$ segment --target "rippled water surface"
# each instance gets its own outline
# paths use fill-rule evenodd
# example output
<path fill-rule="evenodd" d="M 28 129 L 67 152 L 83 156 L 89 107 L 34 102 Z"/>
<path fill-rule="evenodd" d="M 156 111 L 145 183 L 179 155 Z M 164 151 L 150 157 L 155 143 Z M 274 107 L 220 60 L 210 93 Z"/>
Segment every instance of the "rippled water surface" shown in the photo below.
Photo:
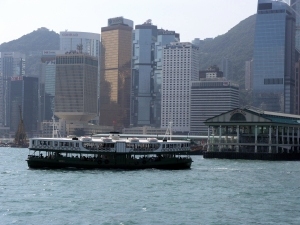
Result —
<path fill-rule="evenodd" d="M 33 224 L 49 224 L 53 225 L 72 224 L 117 224 L 121 225 L 138 224 L 268 224 L 300 224 L 300 162 L 279 162 L 236 160 L 205 159 L 201 156 L 193 156 L 194 161 L 190 170 L 173 171 L 155 170 L 151 169 L 134 171 L 112 170 L 39 170 L 28 169 L 26 161 L 28 150 L 12 148 L 0 148 L 0 224 L 18 224 L 22 225 Z"/>

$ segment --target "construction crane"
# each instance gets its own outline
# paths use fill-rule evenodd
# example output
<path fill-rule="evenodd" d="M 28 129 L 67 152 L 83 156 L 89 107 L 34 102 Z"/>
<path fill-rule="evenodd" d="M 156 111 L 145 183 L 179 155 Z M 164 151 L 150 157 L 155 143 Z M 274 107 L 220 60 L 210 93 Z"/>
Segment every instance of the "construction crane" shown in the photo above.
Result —
<path fill-rule="evenodd" d="M 14 146 L 17 147 L 26 147 L 28 146 L 26 134 L 24 126 L 24 122 L 23 122 L 21 106 L 19 105 L 20 120 L 19 123 L 18 128 L 15 134 Z"/>

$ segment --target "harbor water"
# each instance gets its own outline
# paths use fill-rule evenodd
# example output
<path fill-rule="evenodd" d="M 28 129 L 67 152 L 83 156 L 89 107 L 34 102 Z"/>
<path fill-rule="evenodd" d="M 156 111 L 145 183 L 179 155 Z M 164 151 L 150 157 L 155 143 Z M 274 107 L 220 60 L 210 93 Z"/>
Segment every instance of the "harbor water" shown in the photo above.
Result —
<path fill-rule="evenodd" d="M 76 170 L 72 169 L 56 170 L 39 170 L 29 169 L 25 160 L 28 154 L 28 149 L 8 148 L 0 148 L 0 225 L 12 224 L 23 225 L 39 225 L 43 224 L 58 225 L 87 225 L 91 224 L 120 225 L 185 224 L 189 225 L 208 224 L 220 225 L 225 224 L 296 224 L 300 224 L 300 162 L 285 162 L 238 160 L 205 159 L 201 156 L 193 156 L 193 163 L 190 170 L 159 170 L 151 169 L 131 171 L 117 170 Z"/>

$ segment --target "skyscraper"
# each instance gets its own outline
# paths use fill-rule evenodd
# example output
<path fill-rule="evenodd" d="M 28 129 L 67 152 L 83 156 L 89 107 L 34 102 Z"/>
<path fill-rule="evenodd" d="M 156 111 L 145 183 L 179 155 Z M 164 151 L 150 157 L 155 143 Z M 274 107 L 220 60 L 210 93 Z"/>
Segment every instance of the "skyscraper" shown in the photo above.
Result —
<path fill-rule="evenodd" d="M 98 86 L 96 94 L 98 98 L 98 104 L 99 104 L 100 92 L 100 83 L 99 85 L 100 77 L 100 67 L 101 45 L 100 40 L 101 42 L 100 34 L 96 33 L 85 32 L 71 31 L 64 31 L 60 32 L 60 51 L 63 51 L 63 53 L 68 52 L 81 52 L 97 58 L 98 62 Z M 98 115 L 99 117 L 99 105 L 97 107 Z M 99 118 L 94 119 L 99 120 Z"/>
<path fill-rule="evenodd" d="M 43 122 L 44 120 L 48 121 L 53 119 L 52 118 L 54 114 L 54 107 L 55 87 L 56 65 L 56 61 L 55 59 L 56 55 L 62 54 L 64 53 L 63 51 L 55 50 L 44 50 L 42 54 L 41 61 L 41 75 L 39 80 L 40 84 L 40 105 L 39 109 L 40 113 L 40 117 L 39 121 Z"/>
<path fill-rule="evenodd" d="M 157 39 L 157 26 L 153 25 L 150 20 L 141 25 L 136 25 L 135 28 L 133 42 L 133 52 L 132 75 L 132 81 L 131 118 L 131 122 L 133 126 L 142 125 L 151 125 L 154 119 L 153 116 L 153 98 L 154 76 L 154 45 Z"/>
<path fill-rule="evenodd" d="M 248 90 L 252 90 L 253 80 L 253 60 L 249 60 L 251 61 L 246 61 L 245 64 L 245 89 Z"/>
<path fill-rule="evenodd" d="M 291 0 L 290 3 L 291 6 L 295 14 L 296 20 L 296 24 L 295 41 L 295 45 L 296 49 L 300 55 L 300 0 Z"/>
<path fill-rule="evenodd" d="M 55 115 L 61 119 L 66 121 L 85 122 L 91 120 L 97 116 L 97 91 L 98 61 L 96 57 L 89 56 L 89 55 L 76 52 L 68 54 L 56 56 L 56 67 L 55 90 Z"/>
<path fill-rule="evenodd" d="M 172 123 L 173 131 L 187 133 L 190 131 L 190 82 L 193 81 L 199 80 L 199 47 L 187 42 L 181 42 L 177 43 L 172 43 L 163 47 L 163 65 L 162 74 L 163 72 L 162 81 L 162 98 L 161 121 L 161 128 L 168 128 L 170 122 Z"/>
<path fill-rule="evenodd" d="M 160 127 L 161 117 L 161 90 L 162 68 L 162 47 L 173 42 L 179 41 L 179 35 L 173 31 L 170 31 L 161 29 L 157 29 L 157 26 L 153 25 L 151 20 L 148 20 L 141 25 L 136 25 L 135 28 L 133 42 L 133 54 L 132 77 L 132 86 L 131 109 L 131 125 L 136 126 L 149 126 Z"/>
<path fill-rule="evenodd" d="M 0 126 L 10 126 L 10 83 L 11 77 L 24 76 L 25 74 L 25 55 L 18 52 L 0 52 L 0 76 L 1 74 L 0 81 Z"/>
<path fill-rule="evenodd" d="M 223 59 L 222 57 L 221 64 L 221 71 L 223 71 L 224 77 L 225 78 L 229 80 L 232 78 L 230 76 L 229 78 L 230 72 L 230 63 L 229 59 L 224 57 Z"/>
<path fill-rule="evenodd" d="M 295 17 L 293 11 L 286 3 L 272 0 L 259 0 L 258 3 L 254 45 L 253 70 L 253 94 L 254 106 L 264 110 L 288 113 L 293 113 L 294 105 L 294 67 L 295 59 L 294 55 L 295 51 Z"/>
<path fill-rule="evenodd" d="M 18 76 L 20 77 L 11 77 L 10 94 L 10 130 L 13 132 L 17 132 L 18 126 L 20 119 L 20 113 L 19 108 L 20 106 L 24 123 L 25 130 L 28 136 L 31 137 L 37 133 L 38 127 L 38 91 L 39 87 L 38 82 L 38 78 L 34 77 Z"/>
<path fill-rule="evenodd" d="M 180 42 L 180 34 L 173 31 L 161 29 L 158 29 L 157 38 L 157 40 L 155 44 L 155 54 L 154 52 L 155 58 L 154 76 L 153 95 L 153 117 L 154 119 L 153 124 L 156 128 L 161 126 L 161 102 L 162 90 L 161 92 L 162 87 L 163 67 L 163 47 L 171 43 L 175 43 Z"/>
<path fill-rule="evenodd" d="M 131 68 L 132 46 L 132 36 L 133 22 L 122 17 L 115 18 L 108 19 L 108 27 L 101 27 L 101 50 L 100 95 L 100 125 L 110 126 L 114 126 L 117 131 L 124 127 L 128 127 L 130 122 L 130 101 L 131 79 Z"/>
<path fill-rule="evenodd" d="M 233 82 L 227 80 L 219 70 L 209 70 L 200 72 L 200 81 L 191 81 L 190 98 L 190 135 L 207 135 L 207 126 L 203 123 L 208 119 L 235 108 L 239 108 L 239 86 Z"/>

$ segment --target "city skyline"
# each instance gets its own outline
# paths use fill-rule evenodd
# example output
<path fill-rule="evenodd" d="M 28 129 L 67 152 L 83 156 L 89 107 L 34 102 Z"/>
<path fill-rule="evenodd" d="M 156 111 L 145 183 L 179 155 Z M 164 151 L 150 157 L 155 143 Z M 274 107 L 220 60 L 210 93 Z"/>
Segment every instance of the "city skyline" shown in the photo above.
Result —
<path fill-rule="evenodd" d="M 56 4 L 56 0 L 47 5 L 43 2 L 31 0 L 25 2 L 16 0 L 5 0 L 1 2 L 2 8 L 7 9 L 1 13 L 0 28 L 1 33 L 0 38 L 0 44 L 14 40 L 41 27 L 45 27 L 58 33 L 67 30 L 100 33 L 102 27 L 106 27 L 107 18 L 111 18 L 121 16 L 128 18 L 134 21 L 134 25 L 141 24 L 147 20 L 152 19 L 154 25 L 159 24 L 159 28 L 175 30 L 181 34 L 181 41 L 191 41 L 195 38 L 199 38 L 202 40 L 206 38 L 213 38 L 226 32 L 243 20 L 256 13 L 257 2 L 252 0 L 245 0 L 241 1 L 235 0 L 231 0 L 199 1 L 197 2 L 189 0 L 184 2 L 184 4 L 175 4 L 169 0 L 161 2 L 152 1 L 150 5 L 142 1 L 137 2 L 132 0 L 125 1 L 113 1 L 115 2 L 89 0 L 84 4 L 78 1 L 72 1 L 67 0 Z M 23 16 L 25 11 L 28 16 Z M 181 15 L 189 15 L 185 18 Z M 19 25 L 22 20 L 22 26 Z M 10 18 L 9 20 L 4 18 Z"/>

